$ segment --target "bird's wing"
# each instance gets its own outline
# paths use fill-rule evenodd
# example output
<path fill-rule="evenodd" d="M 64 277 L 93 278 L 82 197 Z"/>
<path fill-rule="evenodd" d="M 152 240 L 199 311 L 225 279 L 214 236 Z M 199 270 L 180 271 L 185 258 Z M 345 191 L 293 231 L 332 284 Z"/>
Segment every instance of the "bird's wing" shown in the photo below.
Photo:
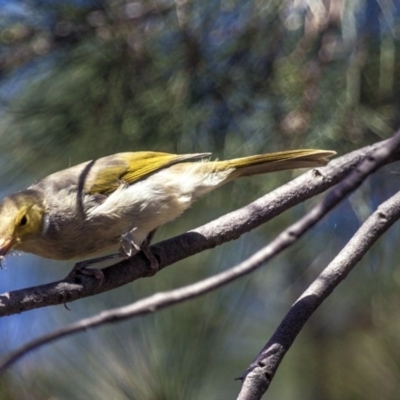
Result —
<path fill-rule="evenodd" d="M 125 183 L 130 185 L 162 169 L 181 162 L 200 160 L 210 155 L 210 153 L 203 153 L 179 155 L 156 152 L 128 152 L 116 154 L 88 162 L 83 169 L 81 178 L 85 192 L 93 194 L 98 193 L 107 195 L 113 192 L 120 186 Z"/>

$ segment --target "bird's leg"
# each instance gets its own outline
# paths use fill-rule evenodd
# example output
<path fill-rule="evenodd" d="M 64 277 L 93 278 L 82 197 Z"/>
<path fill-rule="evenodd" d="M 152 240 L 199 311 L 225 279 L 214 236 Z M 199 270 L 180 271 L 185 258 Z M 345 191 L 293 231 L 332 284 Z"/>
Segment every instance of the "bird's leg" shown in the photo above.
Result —
<path fill-rule="evenodd" d="M 153 275 L 158 272 L 159 268 L 159 261 L 151 251 L 150 248 L 150 244 L 155 234 L 156 230 L 155 228 L 154 230 L 150 232 L 144 241 L 141 245 L 141 250 L 148 260 L 149 260 L 152 272 L 152 276 Z"/>
<path fill-rule="evenodd" d="M 94 276 L 99 282 L 100 287 L 104 281 L 104 276 L 103 272 L 99 269 L 93 268 L 88 268 L 89 266 L 100 262 L 109 260 L 114 259 L 121 258 L 121 254 L 117 253 L 118 254 L 114 254 L 96 258 L 82 261 L 76 263 L 71 271 L 68 275 L 68 277 L 75 277 L 80 274 L 82 274 L 90 276 Z"/>
<path fill-rule="evenodd" d="M 125 259 L 129 258 L 142 251 L 146 258 L 149 260 L 151 268 L 151 276 L 157 272 L 159 268 L 159 262 L 152 252 L 150 250 L 149 246 L 157 229 L 151 231 L 140 246 L 134 241 L 131 231 L 121 236 L 121 247 L 118 253 L 82 261 L 76 263 L 72 270 L 68 275 L 68 277 L 74 277 L 80 274 L 84 274 L 90 276 L 94 276 L 99 282 L 100 287 L 104 281 L 104 274 L 100 269 L 88 268 L 90 266 L 105 261 L 118 259 L 120 258 Z"/>
<path fill-rule="evenodd" d="M 129 258 L 139 251 L 136 244 L 134 243 L 132 235 L 129 232 L 128 234 L 121 236 L 121 248 L 119 252 L 114 254 L 108 255 L 86 260 L 81 261 L 75 264 L 72 270 L 67 277 L 74 277 L 79 274 L 83 274 L 93 276 L 100 281 L 100 286 L 104 280 L 104 276 L 103 272 L 99 269 L 91 268 L 87 268 L 90 266 L 104 261 Z"/>
<path fill-rule="evenodd" d="M 127 258 L 131 257 L 138 252 L 141 251 L 150 262 L 151 270 L 152 271 L 151 275 L 153 275 L 158 271 L 159 267 L 159 262 L 153 253 L 151 252 L 149 247 L 152 240 L 157 229 L 155 229 L 149 233 L 146 238 L 141 244 L 140 246 L 134 241 L 131 231 L 121 237 L 121 251 Z"/>

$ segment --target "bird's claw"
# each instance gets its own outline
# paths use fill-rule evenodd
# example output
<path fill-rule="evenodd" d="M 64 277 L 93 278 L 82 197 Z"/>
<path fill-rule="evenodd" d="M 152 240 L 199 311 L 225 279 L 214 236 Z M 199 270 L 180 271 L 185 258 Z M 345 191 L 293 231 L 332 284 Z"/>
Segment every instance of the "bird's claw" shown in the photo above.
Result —
<path fill-rule="evenodd" d="M 98 287 L 102 286 L 102 283 L 103 285 L 105 279 L 104 274 L 101 269 L 92 268 L 88 268 L 88 266 L 94 263 L 94 261 L 99 261 L 97 260 L 85 260 L 87 261 L 82 261 L 75 264 L 73 268 L 67 277 L 70 278 L 75 278 L 78 276 L 84 274 L 82 275 L 92 276 L 99 282 Z"/>
<path fill-rule="evenodd" d="M 153 233 L 149 234 L 145 241 L 139 246 L 134 240 L 132 233 L 134 231 L 131 231 L 121 236 L 120 244 L 121 244 L 120 248 L 121 256 L 125 258 L 129 258 L 141 251 L 150 263 L 151 271 L 149 272 L 149 276 L 153 276 L 159 269 L 159 261 L 151 251 L 149 247 L 150 242 L 153 236 Z"/>
<path fill-rule="evenodd" d="M 151 251 L 148 245 L 144 246 L 142 246 L 141 250 L 150 263 L 151 270 L 149 272 L 148 276 L 152 276 L 156 274 L 158 272 L 159 268 L 160 265 L 158 260 L 154 254 Z"/>

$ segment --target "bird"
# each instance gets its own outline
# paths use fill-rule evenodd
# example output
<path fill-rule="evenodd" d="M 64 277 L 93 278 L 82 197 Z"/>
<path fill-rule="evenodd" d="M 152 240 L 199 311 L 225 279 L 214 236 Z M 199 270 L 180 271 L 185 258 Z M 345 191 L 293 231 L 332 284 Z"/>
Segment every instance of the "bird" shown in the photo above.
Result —
<path fill-rule="evenodd" d="M 53 173 L 34 183 L 26 189 L 9 195 L 0 202 L 0 261 L 11 249 L 34 254 L 41 257 L 58 260 L 80 260 L 72 271 L 92 274 L 101 280 L 101 275 L 88 266 L 101 260 L 116 257 L 130 257 L 141 250 L 149 260 L 152 268 L 156 273 L 158 262 L 148 247 L 156 229 L 180 216 L 195 200 L 228 182 L 241 177 L 283 170 L 324 166 L 335 152 L 326 150 L 302 149 L 256 155 L 228 160 L 210 160 L 211 153 L 177 154 L 147 151 L 117 153 L 90 161 Z"/>

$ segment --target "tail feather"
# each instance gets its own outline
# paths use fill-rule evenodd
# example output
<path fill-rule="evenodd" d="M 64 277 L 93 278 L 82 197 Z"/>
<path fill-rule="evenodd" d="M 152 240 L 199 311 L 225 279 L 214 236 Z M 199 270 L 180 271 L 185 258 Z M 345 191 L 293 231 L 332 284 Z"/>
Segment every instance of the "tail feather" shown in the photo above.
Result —
<path fill-rule="evenodd" d="M 170 167 L 159 172 L 156 176 L 160 176 L 161 173 L 169 175 L 162 180 L 175 182 L 180 189 L 176 192 L 183 193 L 190 193 L 193 199 L 204 195 L 228 182 L 240 177 L 277 171 L 300 168 L 306 168 L 322 166 L 328 164 L 328 158 L 336 154 L 334 151 L 320 150 L 297 150 L 258 155 L 229 160 L 223 161 L 214 161 L 186 162 L 175 164 Z"/>
<path fill-rule="evenodd" d="M 233 169 L 227 180 L 232 180 L 240 177 L 265 173 L 286 170 L 301 168 L 311 168 L 326 165 L 328 162 L 328 158 L 336 154 L 334 151 L 307 149 L 303 149 L 264 154 L 251 156 L 224 161 L 217 161 L 215 166 L 217 170 Z"/>

